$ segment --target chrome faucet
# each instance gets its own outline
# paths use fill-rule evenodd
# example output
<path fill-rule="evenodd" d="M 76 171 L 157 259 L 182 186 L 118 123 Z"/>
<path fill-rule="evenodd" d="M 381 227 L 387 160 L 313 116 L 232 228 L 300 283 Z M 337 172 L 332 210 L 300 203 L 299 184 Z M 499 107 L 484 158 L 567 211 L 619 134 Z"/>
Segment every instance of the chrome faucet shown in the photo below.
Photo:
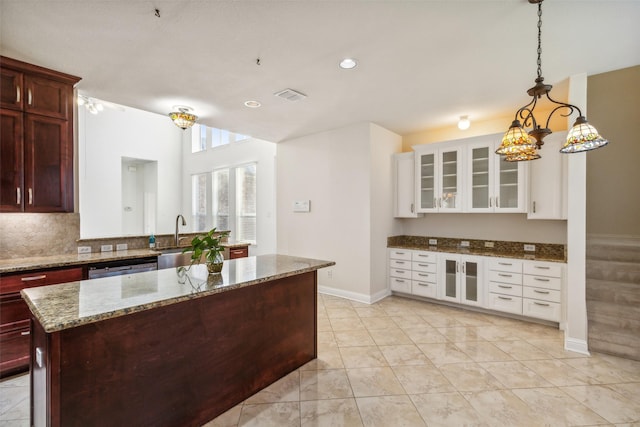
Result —
<path fill-rule="evenodd" d="M 184 219 L 183 215 L 179 214 L 176 219 L 175 236 L 175 246 L 179 246 L 179 221 L 181 217 L 182 219 L 182 226 L 186 226 L 187 224 L 185 218 Z"/>

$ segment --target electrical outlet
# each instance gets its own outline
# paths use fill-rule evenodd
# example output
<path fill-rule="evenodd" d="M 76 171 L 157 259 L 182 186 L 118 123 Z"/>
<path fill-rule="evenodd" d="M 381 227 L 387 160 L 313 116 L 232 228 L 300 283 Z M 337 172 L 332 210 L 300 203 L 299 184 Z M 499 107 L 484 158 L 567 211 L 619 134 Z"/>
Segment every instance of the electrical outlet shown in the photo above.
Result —
<path fill-rule="evenodd" d="M 101 245 L 101 252 L 109 252 L 113 251 L 113 245 Z"/>
<path fill-rule="evenodd" d="M 487 248 L 494 248 L 494 242 L 491 242 L 487 241 L 485 242 L 484 243 L 484 247 Z"/>
<path fill-rule="evenodd" d="M 87 254 L 92 252 L 92 250 L 90 246 L 78 246 L 77 249 L 78 254 Z"/>
<path fill-rule="evenodd" d="M 128 244 L 124 243 L 125 244 L 117 244 L 116 247 L 116 251 L 124 251 L 128 249 Z"/>
<path fill-rule="evenodd" d="M 461 241 L 460 246 L 463 247 L 468 247 L 470 246 L 470 242 L 468 241 L 463 241 L 465 240 Z"/>
<path fill-rule="evenodd" d="M 533 252 L 535 252 L 535 245 L 531 244 L 525 244 L 524 247 L 524 251 Z"/>
<path fill-rule="evenodd" d="M 429 239 L 429 245 L 437 245 L 437 239 Z"/>
<path fill-rule="evenodd" d="M 328 279 L 331 280 L 332 280 L 332 275 L 333 277 L 332 271 L 330 268 L 327 272 Z"/>

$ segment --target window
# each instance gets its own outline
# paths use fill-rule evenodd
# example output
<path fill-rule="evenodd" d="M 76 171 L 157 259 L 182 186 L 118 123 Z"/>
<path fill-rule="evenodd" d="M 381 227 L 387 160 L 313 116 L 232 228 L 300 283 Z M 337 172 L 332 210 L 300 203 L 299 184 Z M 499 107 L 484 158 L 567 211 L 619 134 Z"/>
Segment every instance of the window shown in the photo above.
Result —
<path fill-rule="evenodd" d="M 200 152 L 206 150 L 207 144 L 207 140 L 208 128 L 205 126 L 196 124 L 192 128 L 192 153 Z"/>
<path fill-rule="evenodd" d="M 193 222 L 196 231 L 206 231 L 214 226 L 219 230 L 230 230 L 233 240 L 248 242 L 255 244 L 257 240 L 257 163 L 251 163 L 233 167 L 218 169 L 210 173 L 192 175 L 192 190 Z M 206 196 L 210 194 L 210 199 Z"/>
<path fill-rule="evenodd" d="M 251 138 L 249 136 L 235 133 L 222 129 L 195 124 L 192 128 L 192 153 L 204 151 L 210 146 L 214 148 Z"/>

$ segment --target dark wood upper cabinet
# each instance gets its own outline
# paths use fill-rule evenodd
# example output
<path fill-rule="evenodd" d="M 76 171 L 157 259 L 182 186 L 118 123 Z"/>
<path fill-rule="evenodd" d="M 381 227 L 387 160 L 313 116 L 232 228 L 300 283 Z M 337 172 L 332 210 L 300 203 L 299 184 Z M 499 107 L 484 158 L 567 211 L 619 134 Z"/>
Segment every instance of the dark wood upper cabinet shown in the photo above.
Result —
<path fill-rule="evenodd" d="M 0 192 L 0 212 L 72 212 L 74 207 L 73 193 L 73 88 L 80 78 L 5 57 L 0 57 L 1 99 L 1 118 L 2 122 L 0 158 L 1 187 Z"/>

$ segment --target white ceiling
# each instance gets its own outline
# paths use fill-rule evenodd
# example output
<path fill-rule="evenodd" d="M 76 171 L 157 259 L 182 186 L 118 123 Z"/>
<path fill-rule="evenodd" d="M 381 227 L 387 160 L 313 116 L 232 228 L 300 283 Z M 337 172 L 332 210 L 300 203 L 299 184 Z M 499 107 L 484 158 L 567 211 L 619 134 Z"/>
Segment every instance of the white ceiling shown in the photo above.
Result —
<path fill-rule="evenodd" d="M 525 0 L 413 0 L 344 0 L 340 1 L 212 0 L 0 0 L 0 54 L 83 77 L 77 89 L 96 98 L 166 115 L 177 104 L 193 106 L 202 123 L 275 142 L 359 122 L 373 122 L 401 135 L 454 124 L 460 115 L 469 115 L 472 121 L 508 116 L 527 101 L 526 89 L 532 86 L 536 73 L 536 7 Z M 640 0 L 546 0 L 543 5 L 543 73 L 546 83 L 555 84 L 577 73 L 594 74 L 640 64 Z M 273 96 L 275 92 L 290 87 L 309 96 L 295 103 Z M 354 70 L 341 70 L 337 64 L 344 56 L 357 58 L 359 64 Z M 251 110 L 242 104 L 247 100 L 258 100 L 263 107 Z"/>

